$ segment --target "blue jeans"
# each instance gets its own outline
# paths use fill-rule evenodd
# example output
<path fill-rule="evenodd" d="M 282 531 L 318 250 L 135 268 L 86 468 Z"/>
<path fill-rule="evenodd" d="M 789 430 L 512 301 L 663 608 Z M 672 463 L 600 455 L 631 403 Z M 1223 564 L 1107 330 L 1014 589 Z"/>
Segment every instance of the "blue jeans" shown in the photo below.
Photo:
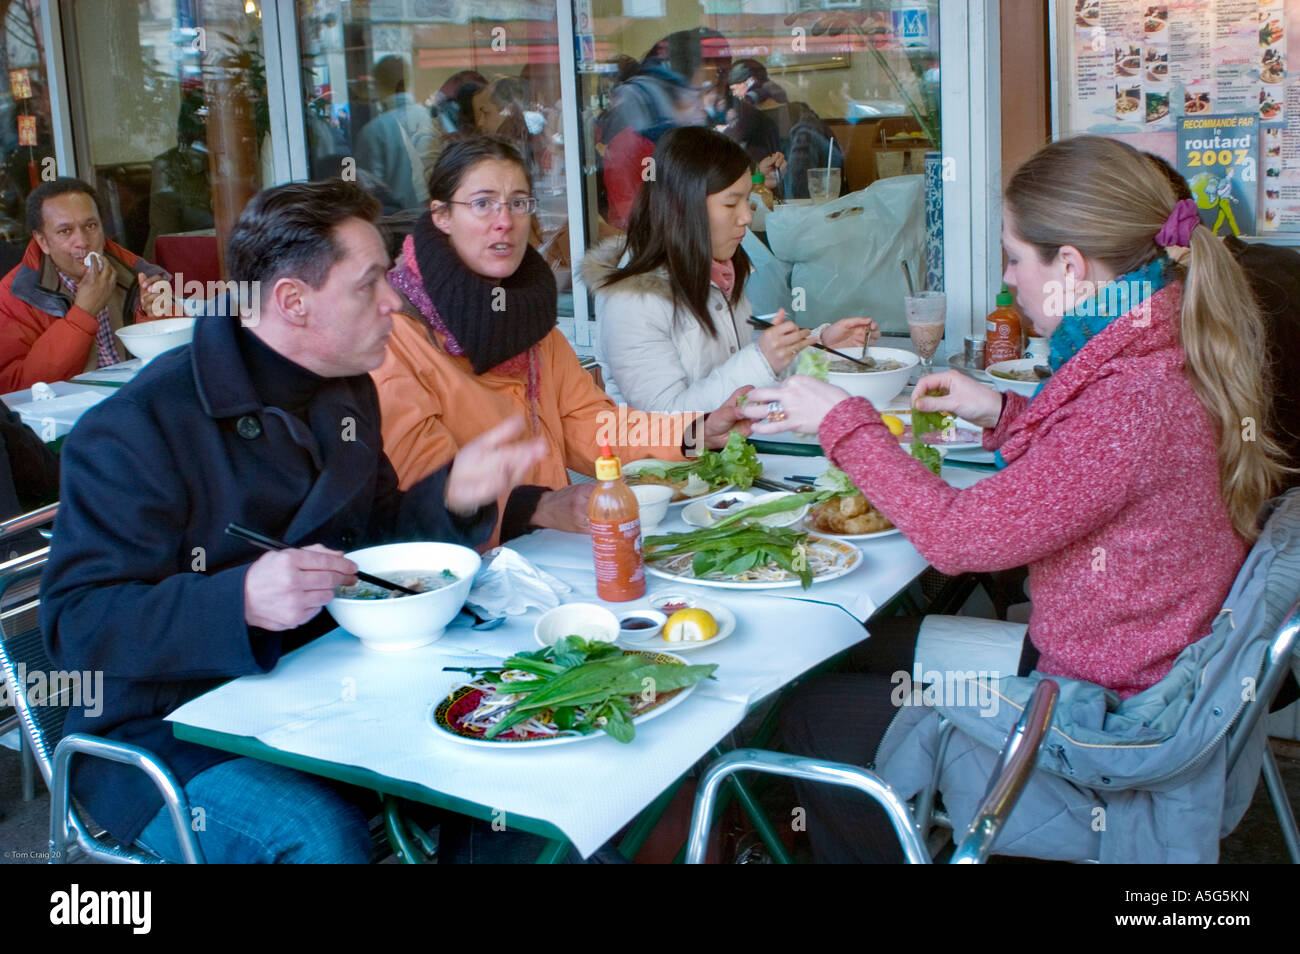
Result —
<path fill-rule="evenodd" d="M 371 843 L 366 816 L 325 780 L 256 759 L 238 758 L 209 767 L 184 786 L 191 810 L 191 821 L 207 863 L 369 863 Z M 136 840 L 141 847 L 167 860 L 180 863 L 182 857 L 169 812 L 164 805 Z"/>

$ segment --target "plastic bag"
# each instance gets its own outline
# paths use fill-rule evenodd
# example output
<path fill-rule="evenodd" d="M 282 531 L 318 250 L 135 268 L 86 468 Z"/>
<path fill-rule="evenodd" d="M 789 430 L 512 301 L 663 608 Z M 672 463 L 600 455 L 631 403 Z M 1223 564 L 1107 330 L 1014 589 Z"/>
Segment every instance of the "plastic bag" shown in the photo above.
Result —
<path fill-rule="evenodd" d="M 873 317 L 885 335 L 908 335 L 903 305 L 906 288 L 900 262 L 906 258 L 915 276 L 924 274 L 924 175 L 884 178 L 861 190 L 821 205 L 782 205 L 767 216 L 767 238 L 776 257 L 793 265 L 790 282 L 795 307 L 803 289 L 804 309 L 790 314 L 804 328 L 857 315 Z"/>

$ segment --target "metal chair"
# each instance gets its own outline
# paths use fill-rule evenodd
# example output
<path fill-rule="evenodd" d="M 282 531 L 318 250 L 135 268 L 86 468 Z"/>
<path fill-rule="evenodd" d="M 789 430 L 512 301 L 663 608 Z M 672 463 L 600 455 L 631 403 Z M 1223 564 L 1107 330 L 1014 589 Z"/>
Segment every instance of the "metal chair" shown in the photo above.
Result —
<path fill-rule="evenodd" d="M 0 522 L 0 542 L 9 540 L 52 522 L 57 514 L 58 506 L 56 502 L 43 508 Z M 26 743 L 23 735 L 20 731 L 18 735 L 21 763 L 21 783 L 24 802 L 35 799 L 35 761 L 30 748 Z M 36 591 L 33 583 L 30 593 L 15 592 L 10 599 L 0 603 L 0 613 L 11 610 Z M 0 722 L 0 736 L 6 735 L 20 724 L 16 713 Z M 48 534 L 47 530 L 39 530 L 42 535 Z"/>
<path fill-rule="evenodd" d="M 699 782 L 693 811 L 685 861 L 694 865 L 704 861 L 716 800 L 722 783 L 737 771 L 748 770 L 855 788 L 876 800 L 889 817 L 908 863 L 926 864 L 932 861 L 912 811 L 887 783 L 874 772 L 863 767 L 762 750 L 739 749 L 711 763 Z M 984 796 L 950 863 L 976 864 L 985 862 L 1007 817 L 1014 808 L 1034 768 L 1038 750 L 1050 724 L 1059 689 L 1052 679 L 1041 680 L 1031 701 L 1003 747 Z"/>
<path fill-rule="evenodd" d="M 1300 661 L 1300 598 L 1296 598 L 1283 619 L 1269 647 L 1262 675 L 1255 689 L 1254 697 L 1231 730 L 1227 740 L 1227 773 L 1231 773 L 1245 750 L 1258 724 L 1267 714 L 1287 675 Z M 1261 770 L 1292 864 L 1300 864 L 1300 831 L 1272 749 L 1265 738 Z"/>
<path fill-rule="evenodd" d="M 150 776 L 168 809 L 186 863 L 202 863 L 203 855 L 189 823 L 191 816 L 185 792 L 167 767 L 141 748 L 81 733 L 63 735 L 70 694 L 74 691 L 71 675 L 56 671 L 46 653 L 37 618 L 39 596 L 33 587 L 28 601 L 0 617 L 0 664 L 24 737 L 51 792 L 50 863 L 65 863 L 73 851 L 80 851 L 91 859 L 113 863 L 159 863 L 163 860 L 134 846 L 123 846 L 106 833 L 96 831 L 69 796 L 69 766 L 74 754 L 108 759 L 135 766 Z M 48 548 L 0 564 L 0 606 L 10 594 L 37 582 L 48 558 Z M 28 695 L 27 678 L 29 673 L 44 673 L 46 683 L 64 687 L 58 695 L 40 699 Z"/>

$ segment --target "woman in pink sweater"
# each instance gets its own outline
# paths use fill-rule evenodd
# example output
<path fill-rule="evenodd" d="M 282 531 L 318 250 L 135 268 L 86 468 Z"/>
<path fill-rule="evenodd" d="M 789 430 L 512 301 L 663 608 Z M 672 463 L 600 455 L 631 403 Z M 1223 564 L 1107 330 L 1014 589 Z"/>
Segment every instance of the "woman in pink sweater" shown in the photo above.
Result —
<path fill-rule="evenodd" d="M 1164 677 L 1180 651 L 1206 634 L 1256 534 L 1255 515 L 1280 482 L 1280 451 L 1269 435 L 1267 382 L 1261 377 L 1262 325 L 1250 291 L 1231 254 L 1200 222 L 1194 202 L 1177 202 L 1168 182 L 1144 155 L 1111 139 L 1080 137 L 1048 145 L 1017 171 L 1006 191 L 1003 221 L 1006 279 L 1036 333 L 1050 339 L 1052 375 L 1031 399 L 997 392 L 953 371 L 923 377 L 912 399 L 919 409 L 952 412 L 984 427 L 984 447 L 997 451 L 1000 472 L 963 491 L 951 487 L 902 450 L 870 403 L 806 376 L 751 393 L 747 416 L 760 418 L 778 401 L 776 420 L 755 425 L 754 434 L 786 429 L 816 430 L 828 456 L 939 570 L 950 574 L 1028 566 L 1033 609 L 1022 668 L 1094 682 L 1129 697 Z M 878 701 L 890 697 L 888 674 L 839 678 L 794 712 L 785 736 L 795 752 L 867 763 L 891 714 Z M 853 798 L 809 794 L 826 823 L 812 841 L 821 858 L 862 858 L 846 840 L 870 819 L 853 820 Z M 846 747 L 829 723 L 864 725 Z M 880 857 L 887 839 L 867 838 L 866 855 Z M 894 647 L 889 658 L 902 662 L 910 647 Z"/>

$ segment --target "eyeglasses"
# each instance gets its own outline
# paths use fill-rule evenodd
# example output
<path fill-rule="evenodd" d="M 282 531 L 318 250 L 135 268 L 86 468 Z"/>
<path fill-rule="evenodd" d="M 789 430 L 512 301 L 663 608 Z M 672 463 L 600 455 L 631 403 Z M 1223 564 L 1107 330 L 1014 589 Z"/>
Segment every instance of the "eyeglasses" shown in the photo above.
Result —
<path fill-rule="evenodd" d="M 479 196 L 469 201 L 448 200 L 450 204 L 457 204 L 466 206 L 475 217 L 484 219 L 498 215 L 503 207 L 508 207 L 511 214 L 518 216 L 525 216 L 533 214 L 537 207 L 537 198 L 530 196 L 515 196 L 503 201 L 483 196 Z"/>

